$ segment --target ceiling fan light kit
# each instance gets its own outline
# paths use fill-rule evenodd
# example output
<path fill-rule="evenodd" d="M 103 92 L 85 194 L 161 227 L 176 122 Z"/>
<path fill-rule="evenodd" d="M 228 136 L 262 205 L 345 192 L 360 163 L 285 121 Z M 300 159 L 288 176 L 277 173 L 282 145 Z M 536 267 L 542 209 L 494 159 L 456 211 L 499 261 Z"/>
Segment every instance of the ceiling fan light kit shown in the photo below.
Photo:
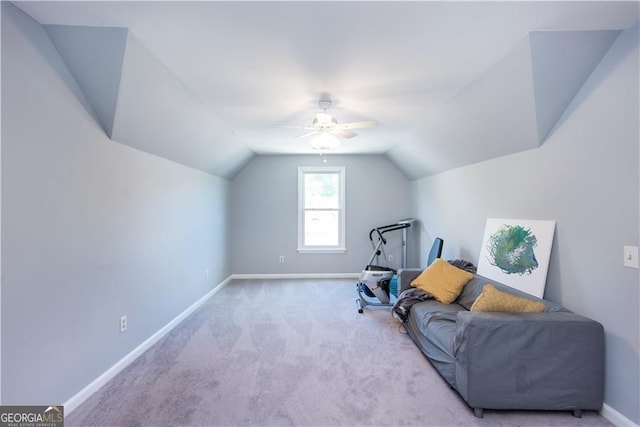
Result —
<path fill-rule="evenodd" d="M 312 138 L 310 143 L 312 149 L 322 152 L 335 149 L 341 144 L 338 138 L 330 133 L 326 132 L 321 132 Z"/>

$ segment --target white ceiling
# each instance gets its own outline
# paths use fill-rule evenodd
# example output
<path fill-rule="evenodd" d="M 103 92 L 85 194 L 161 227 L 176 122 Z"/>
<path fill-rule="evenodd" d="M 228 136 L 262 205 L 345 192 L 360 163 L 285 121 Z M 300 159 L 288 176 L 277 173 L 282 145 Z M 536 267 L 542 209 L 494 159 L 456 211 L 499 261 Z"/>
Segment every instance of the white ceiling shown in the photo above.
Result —
<path fill-rule="evenodd" d="M 431 119 L 447 109 L 467 89 L 513 53 L 532 30 L 595 30 L 628 28 L 638 21 L 638 2 L 558 2 L 428 2 L 337 2 L 317 1 L 283 2 L 209 1 L 187 2 L 146 1 L 142 2 L 45 1 L 13 3 L 42 24 L 107 27 L 124 27 L 198 99 L 226 132 L 213 132 L 211 138 L 228 139 L 217 143 L 240 145 L 245 151 L 234 156 L 238 167 L 223 170 L 218 166 L 194 166 L 221 176 L 232 177 L 248 158 L 246 154 L 311 153 L 307 141 L 294 138 L 305 131 L 276 127 L 280 125 L 308 125 L 318 110 L 317 100 L 326 93 L 335 102 L 329 112 L 341 122 L 368 120 L 378 120 L 378 127 L 359 130 L 357 137 L 343 142 L 337 152 L 352 153 L 386 153 L 402 169 L 418 146 L 422 155 L 428 156 L 430 144 L 443 144 L 432 139 L 428 126 Z M 199 143 L 190 148 L 176 143 L 162 155 L 189 165 L 188 154 L 174 154 L 181 150 L 193 150 L 192 156 L 209 156 Z M 478 160 L 472 158 L 450 162 L 443 158 L 441 166 L 412 173 L 404 168 L 408 176 L 415 178 Z"/>

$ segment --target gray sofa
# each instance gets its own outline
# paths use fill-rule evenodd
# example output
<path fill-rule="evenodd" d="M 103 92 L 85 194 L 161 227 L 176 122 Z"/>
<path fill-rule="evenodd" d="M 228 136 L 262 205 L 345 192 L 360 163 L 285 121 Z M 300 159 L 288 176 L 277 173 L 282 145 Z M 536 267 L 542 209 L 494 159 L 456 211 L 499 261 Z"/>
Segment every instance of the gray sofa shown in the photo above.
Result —
<path fill-rule="evenodd" d="M 583 410 L 600 410 L 603 403 L 604 373 L 604 331 L 600 323 L 576 314 L 550 301 L 539 299 L 476 274 L 465 286 L 453 304 L 442 304 L 433 299 L 418 302 L 411 307 L 404 325 L 410 337 L 441 375 L 460 395 L 474 411 L 475 417 L 482 417 L 484 409 L 559 410 L 572 410 L 574 416 L 580 417 Z M 486 283 L 492 283 L 499 290 L 543 302 L 546 309 L 541 313 L 517 313 L 469 312 L 470 308 Z M 398 270 L 398 287 L 401 292 L 409 288 L 411 281 L 423 270 L 415 269 Z"/>

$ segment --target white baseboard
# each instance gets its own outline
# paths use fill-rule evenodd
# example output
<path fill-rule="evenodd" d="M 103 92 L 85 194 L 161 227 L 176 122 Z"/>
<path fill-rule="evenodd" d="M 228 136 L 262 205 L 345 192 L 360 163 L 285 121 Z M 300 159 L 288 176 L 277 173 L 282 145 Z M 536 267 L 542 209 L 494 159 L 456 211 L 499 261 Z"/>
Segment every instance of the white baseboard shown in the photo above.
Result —
<path fill-rule="evenodd" d="M 231 276 L 229 276 L 175 318 L 168 323 L 105 372 L 84 388 L 64 403 L 64 410 L 67 415 L 77 408 L 83 402 L 136 359 L 168 333 L 188 316 L 194 312 L 216 293 L 231 281 Z"/>
<path fill-rule="evenodd" d="M 617 427 L 639 427 L 639 425 L 630 420 L 610 406 L 604 402 L 600 415 L 602 416 Z"/>
<path fill-rule="evenodd" d="M 360 275 L 360 273 L 301 273 L 279 274 L 232 274 L 230 279 L 341 279 L 346 278 L 350 279 L 354 278 L 357 279 Z"/>

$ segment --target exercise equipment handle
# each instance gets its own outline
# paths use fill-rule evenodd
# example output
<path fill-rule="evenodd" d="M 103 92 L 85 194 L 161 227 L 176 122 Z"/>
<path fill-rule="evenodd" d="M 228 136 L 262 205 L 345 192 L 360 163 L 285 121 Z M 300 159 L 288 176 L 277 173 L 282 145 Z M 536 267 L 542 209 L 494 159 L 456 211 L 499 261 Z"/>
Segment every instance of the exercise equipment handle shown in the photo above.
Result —
<path fill-rule="evenodd" d="M 410 227 L 412 225 L 409 223 L 395 223 L 397 224 L 392 224 L 374 228 L 370 231 L 369 235 L 369 239 L 373 242 L 373 236 L 374 232 L 377 232 L 380 239 L 386 244 L 386 240 L 382 236 L 383 234 L 389 232 L 399 230 Z"/>

